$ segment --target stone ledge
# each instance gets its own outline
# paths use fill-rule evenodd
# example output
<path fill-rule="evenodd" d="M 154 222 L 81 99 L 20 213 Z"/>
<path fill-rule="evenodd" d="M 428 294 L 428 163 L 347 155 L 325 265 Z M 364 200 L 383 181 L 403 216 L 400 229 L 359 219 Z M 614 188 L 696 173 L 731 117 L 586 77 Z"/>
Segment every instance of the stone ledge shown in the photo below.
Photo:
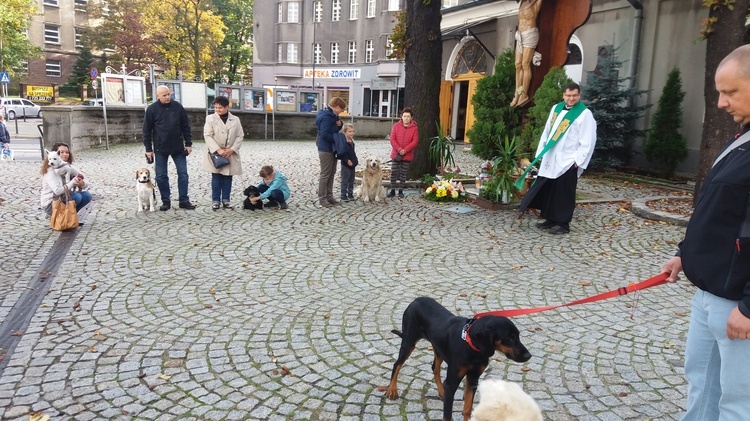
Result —
<path fill-rule="evenodd" d="M 651 201 L 668 198 L 685 198 L 682 196 L 660 196 L 658 197 L 650 197 L 633 200 L 631 207 L 633 214 L 646 219 L 668 222 L 680 226 L 687 226 L 689 218 L 683 216 L 650 209 L 646 203 Z"/>

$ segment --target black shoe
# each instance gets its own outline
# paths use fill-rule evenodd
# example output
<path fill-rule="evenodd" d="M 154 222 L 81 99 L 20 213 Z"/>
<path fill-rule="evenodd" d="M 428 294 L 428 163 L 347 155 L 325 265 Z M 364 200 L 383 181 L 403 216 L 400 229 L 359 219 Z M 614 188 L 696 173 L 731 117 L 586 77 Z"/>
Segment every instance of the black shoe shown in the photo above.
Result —
<path fill-rule="evenodd" d="M 288 204 L 284 201 L 285 202 L 280 202 L 279 205 L 280 205 L 280 209 L 284 210 L 288 209 Z"/>
<path fill-rule="evenodd" d="M 223 204 L 223 208 L 226 209 L 231 209 L 234 207 L 229 203 L 231 202 L 224 202 Z"/>
<path fill-rule="evenodd" d="M 553 235 L 559 235 L 566 234 L 570 232 L 569 228 L 564 227 L 559 225 L 556 225 L 551 228 L 548 232 Z"/>
<path fill-rule="evenodd" d="M 395 196 L 395 189 L 391 189 L 389 193 L 388 193 L 386 197 L 391 198 Z"/>
<path fill-rule="evenodd" d="M 332 197 L 327 199 L 328 203 L 332 205 L 336 205 L 340 204 L 340 202 Z"/>
<path fill-rule="evenodd" d="M 278 202 L 274 200 L 268 200 L 266 204 L 264 206 L 267 208 L 274 208 L 278 206 L 279 206 L 279 202 Z"/>
<path fill-rule="evenodd" d="M 192 203 L 188 201 L 189 202 L 180 202 L 179 204 L 179 208 L 185 209 L 188 210 L 192 210 L 196 208 L 196 206 L 192 204 Z"/>
<path fill-rule="evenodd" d="M 340 200 L 342 202 L 347 202 L 350 200 L 346 197 L 341 197 Z"/>
<path fill-rule="evenodd" d="M 220 209 L 220 204 L 218 203 L 212 203 L 212 208 L 213 210 L 217 210 Z"/>
<path fill-rule="evenodd" d="M 540 229 L 549 229 L 557 225 L 550 221 L 544 221 L 546 222 L 541 222 L 536 224 L 536 227 Z"/>
<path fill-rule="evenodd" d="M 402 190 L 399 190 L 398 193 L 398 197 L 402 199 L 404 198 L 404 194 Z"/>
<path fill-rule="evenodd" d="M 164 203 L 160 206 L 159 210 L 162 211 L 166 211 L 170 209 L 171 208 L 171 204 L 169 203 Z"/>

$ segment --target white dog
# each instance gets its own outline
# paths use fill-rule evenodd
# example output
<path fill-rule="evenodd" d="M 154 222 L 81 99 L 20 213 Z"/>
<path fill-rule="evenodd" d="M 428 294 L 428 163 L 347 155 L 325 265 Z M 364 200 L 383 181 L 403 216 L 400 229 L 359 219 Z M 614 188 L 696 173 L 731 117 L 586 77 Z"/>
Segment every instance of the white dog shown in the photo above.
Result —
<path fill-rule="evenodd" d="M 385 191 L 382 185 L 382 171 L 380 159 L 370 156 L 365 159 L 365 167 L 363 173 L 362 183 L 361 184 L 355 193 L 356 197 L 362 198 L 365 203 L 372 201 L 379 202 L 384 195 Z"/>
<path fill-rule="evenodd" d="M 59 177 L 65 176 L 65 180 L 68 180 L 70 175 L 71 169 L 70 165 L 67 162 L 63 161 L 58 151 L 50 151 L 45 149 L 45 154 L 46 152 L 48 162 L 48 166 L 54 170 L 56 175 L 61 176 Z"/>
<path fill-rule="evenodd" d="M 148 208 L 150 212 L 155 212 L 155 191 L 154 186 L 151 180 L 150 170 L 146 168 L 140 168 L 136 170 L 136 188 L 138 204 L 138 208 L 137 212 L 141 212 Z"/>
<path fill-rule="evenodd" d="M 534 399 L 523 391 L 518 384 L 498 379 L 486 379 L 481 381 L 478 387 L 480 398 L 479 404 L 475 406 L 469 421 L 542 421 L 543 419 L 541 411 Z"/>

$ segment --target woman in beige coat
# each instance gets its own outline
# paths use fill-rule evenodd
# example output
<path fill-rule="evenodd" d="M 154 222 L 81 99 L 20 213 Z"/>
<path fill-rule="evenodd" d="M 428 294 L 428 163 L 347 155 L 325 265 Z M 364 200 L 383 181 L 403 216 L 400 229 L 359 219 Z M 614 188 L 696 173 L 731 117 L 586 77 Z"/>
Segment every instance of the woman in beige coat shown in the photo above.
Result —
<path fill-rule="evenodd" d="M 225 97 L 219 96 L 213 101 L 215 112 L 207 117 L 204 127 L 204 138 L 208 151 L 203 158 L 202 169 L 212 173 L 212 210 L 218 210 L 223 203 L 223 208 L 231 208 L 230 199 L 230 193 L 232 185 L 232 176 L 242 174 L 239 150 L 243 142 L 244 132 L 239 118 L 228 112 L 229 100 Z M 217 151 L 222 156 L 229 159 L 229 164 L 217 169 L 209 155 Z"/>

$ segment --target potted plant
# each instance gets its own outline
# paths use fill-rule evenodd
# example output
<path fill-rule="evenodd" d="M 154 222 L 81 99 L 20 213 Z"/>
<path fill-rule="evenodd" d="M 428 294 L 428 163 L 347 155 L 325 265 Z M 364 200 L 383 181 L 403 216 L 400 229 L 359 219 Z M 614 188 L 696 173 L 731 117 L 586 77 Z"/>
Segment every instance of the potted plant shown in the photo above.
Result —
<path fill-rule="evenodd" d="M 454 156 L 455 147 L 454 140 L 451 136 L 445 134 L 445 131 L 440 122 L 437 122 L 437 136 L 431 138 L 431 140 L 428 151 L 428 157 L 430 161 L 437 169 L 441 176 L 456 167 Z M 456 168 L 456 173 L 460 172 L 460 169 Z"/>
<path fill-rule="evenodd" d="M 510 138 L 506 136 L 503 141 L 498 142 L 499 147 L 497 156 L 492 159 L 492 167 L 490 171 L 490 178 L 484 184 L 479 193 L 480 197 L 492 201 L 505 204 L 510 203 L 516 190 L 514 184 L 519 175 L 518 161 L 522 154 L 520 152 L 520 144 L 516 136 Z"/>

